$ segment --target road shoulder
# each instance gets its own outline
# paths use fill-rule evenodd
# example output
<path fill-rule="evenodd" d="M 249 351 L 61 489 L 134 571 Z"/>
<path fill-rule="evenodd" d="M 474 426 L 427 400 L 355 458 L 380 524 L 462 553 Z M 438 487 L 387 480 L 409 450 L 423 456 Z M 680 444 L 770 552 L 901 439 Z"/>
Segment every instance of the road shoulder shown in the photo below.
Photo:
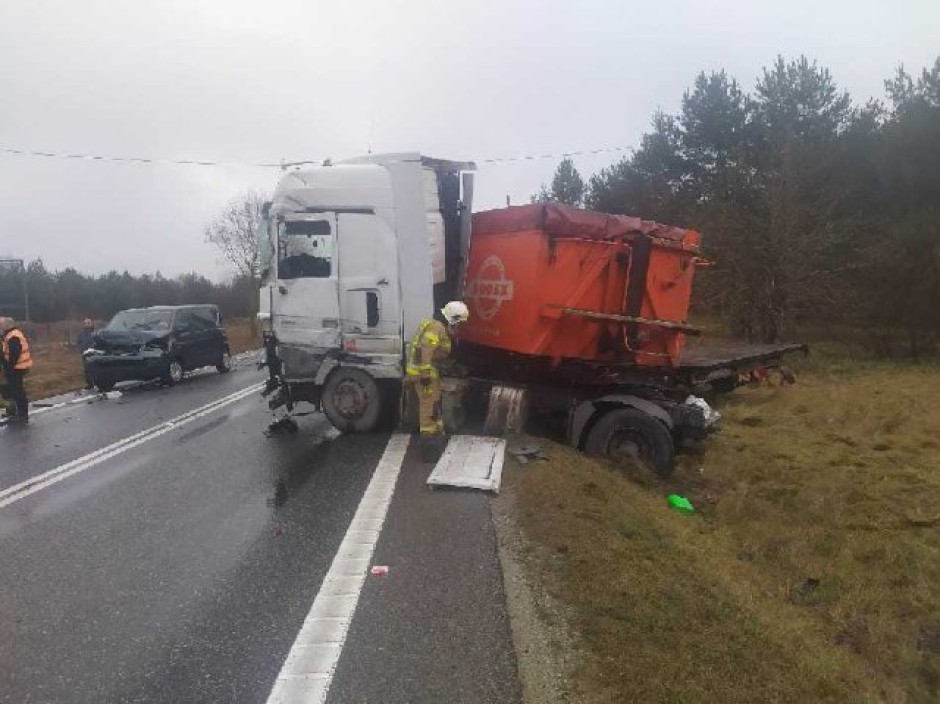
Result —
<path fill-rule="evenodd" d="M 516 704 L 521 698 L 490 504 L 493 498 L 478 491 L 431 489 L 425 483 L 432 467 L 421 462 L 413 442 L 402 468 L 372 563 L 389 568 L 384 576 L 368 575 L 328 695 L 329 702 L 426 702 Z"/>
<path fill-rule="evenodd" d="M 523 698 L 525 704 L 565 704 L 575 701 L 571 678 L 581 653 L 569 625 L 570 618 L 563 605 L 543 588 L 537 577 L 537 570 L 530 556 L 535 548 L 529 543 L 514 516 L 517 509 L 515 493 L 511 487 L 504 487 L 503 492 L 491 504 L 493 522 L 496 534 L 513 642 Z"/>

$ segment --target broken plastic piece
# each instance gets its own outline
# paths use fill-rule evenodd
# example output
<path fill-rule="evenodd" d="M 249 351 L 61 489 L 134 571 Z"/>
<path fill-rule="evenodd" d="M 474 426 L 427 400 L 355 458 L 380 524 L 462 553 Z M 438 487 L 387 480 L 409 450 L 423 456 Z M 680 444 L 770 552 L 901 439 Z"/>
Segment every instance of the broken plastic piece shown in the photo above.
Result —
<path fill-rule="evenodd" d="M 691 395 L 684 400 L 684 405 L 696 407 L 703 411 L 704 416 L 705 428 L 711 428 L 717 426 L 721 420 L 721 413 L 712 407 L 702 398 Z"/>
<path fill-rule="evenodd" d="M 696 511 L 690 501 L 686 498 L 676 494 L 672 494 L 667 497 L 668 506 L 682 513 L 688 514 L 692 514 Z"/>
<path fill-rule="evenodd" d="M 507 446 L 507 452 L 513 456 L 521 464 L 527 464 L 528 462 L 543 459 L 547 459 L 543 453 L 540 445 L 533 443 L 526 444 L 518 444 Z"/>
<path fill-rule="evenodd" d="M 389 567 L 384 565 L 374 565 L 371 569 L 371 574 L 375 576 L 386 576 L 389 571 Z"/>

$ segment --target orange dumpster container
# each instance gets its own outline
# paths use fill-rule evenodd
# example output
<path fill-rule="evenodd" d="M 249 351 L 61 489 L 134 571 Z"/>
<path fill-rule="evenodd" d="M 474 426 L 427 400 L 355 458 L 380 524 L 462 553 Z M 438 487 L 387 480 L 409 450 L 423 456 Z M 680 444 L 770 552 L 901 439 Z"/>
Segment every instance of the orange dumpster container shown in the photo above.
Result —
<path fill-rule="evenodd" d="M 697 332 L 686 323 L 700 236 L 696 231 L 661 225 L 634 217 L 611 215 L 550 204 L 534 204 L 474 213 L 464 298 L 471 310 L 470 321 L 460 328 L 461 341 L 535 357 L 658 366 L 678 366 L 685 334 Z"/>

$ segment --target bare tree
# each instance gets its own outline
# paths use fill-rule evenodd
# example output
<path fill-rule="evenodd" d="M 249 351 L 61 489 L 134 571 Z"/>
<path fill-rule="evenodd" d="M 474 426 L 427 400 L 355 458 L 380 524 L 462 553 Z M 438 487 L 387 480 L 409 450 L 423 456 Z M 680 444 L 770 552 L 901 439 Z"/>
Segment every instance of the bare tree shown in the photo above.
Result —
<path fill-rule="evenodd" d="M 263 196 L 253 191 L 247 191 L 228 202 L 218 217 L 205 228 L 205 240 L 218 248 L 226 260 L 234 269 L 238 276 L 257 278 L 259 273 L 259 247 L 257 230 L 262 218 L 262 207 L 265 201 Z"/>
<path fill-rule="evenodd" d="M 228 202 L 219 215 L 205 229 L 205 239 L 219 249 L 225 259 L 234 269 L 238 277 L 251 279 L 253 285 L 248 289 L 253 293 L 249 308 L 252 313 L 251 320 L 254 329 L 257 307 L 257 283 L 259 275 L 259 252 L 258 229 L 262 219 L 262 209 L 266 199 L 260 194 L 253 191 L 247 191 Z"/>

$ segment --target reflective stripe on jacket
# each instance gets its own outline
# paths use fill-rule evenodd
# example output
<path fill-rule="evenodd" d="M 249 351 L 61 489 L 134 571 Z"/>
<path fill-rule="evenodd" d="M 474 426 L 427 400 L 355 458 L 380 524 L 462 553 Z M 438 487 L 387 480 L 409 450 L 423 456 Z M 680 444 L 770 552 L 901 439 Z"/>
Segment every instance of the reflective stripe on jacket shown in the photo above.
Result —
<path fill-rule="evenodd" d="M 2 342 L 2 355 L 7 364 L 10 364 L 15 371 L 26 371 L 32 368 L 32 362 L 29 344 L 24 334 L 17 328 L 12 328 L 5 333 Z M 15 338 L 19 341 L 20 353 L 15 363 L 11 359 L 10 341 Z"/>
<path fill-rule="evenodd" d="M 445 326 L 439 321 L 432 319 L 425 319 L 421 323 L 409 346 L 406 370 L 406 374 L 410 376 L 420 376 L 424 375 L 434 377 L 440 376 L 434 362 L 439 362 L 451 352 L 451 341 Z"/>

